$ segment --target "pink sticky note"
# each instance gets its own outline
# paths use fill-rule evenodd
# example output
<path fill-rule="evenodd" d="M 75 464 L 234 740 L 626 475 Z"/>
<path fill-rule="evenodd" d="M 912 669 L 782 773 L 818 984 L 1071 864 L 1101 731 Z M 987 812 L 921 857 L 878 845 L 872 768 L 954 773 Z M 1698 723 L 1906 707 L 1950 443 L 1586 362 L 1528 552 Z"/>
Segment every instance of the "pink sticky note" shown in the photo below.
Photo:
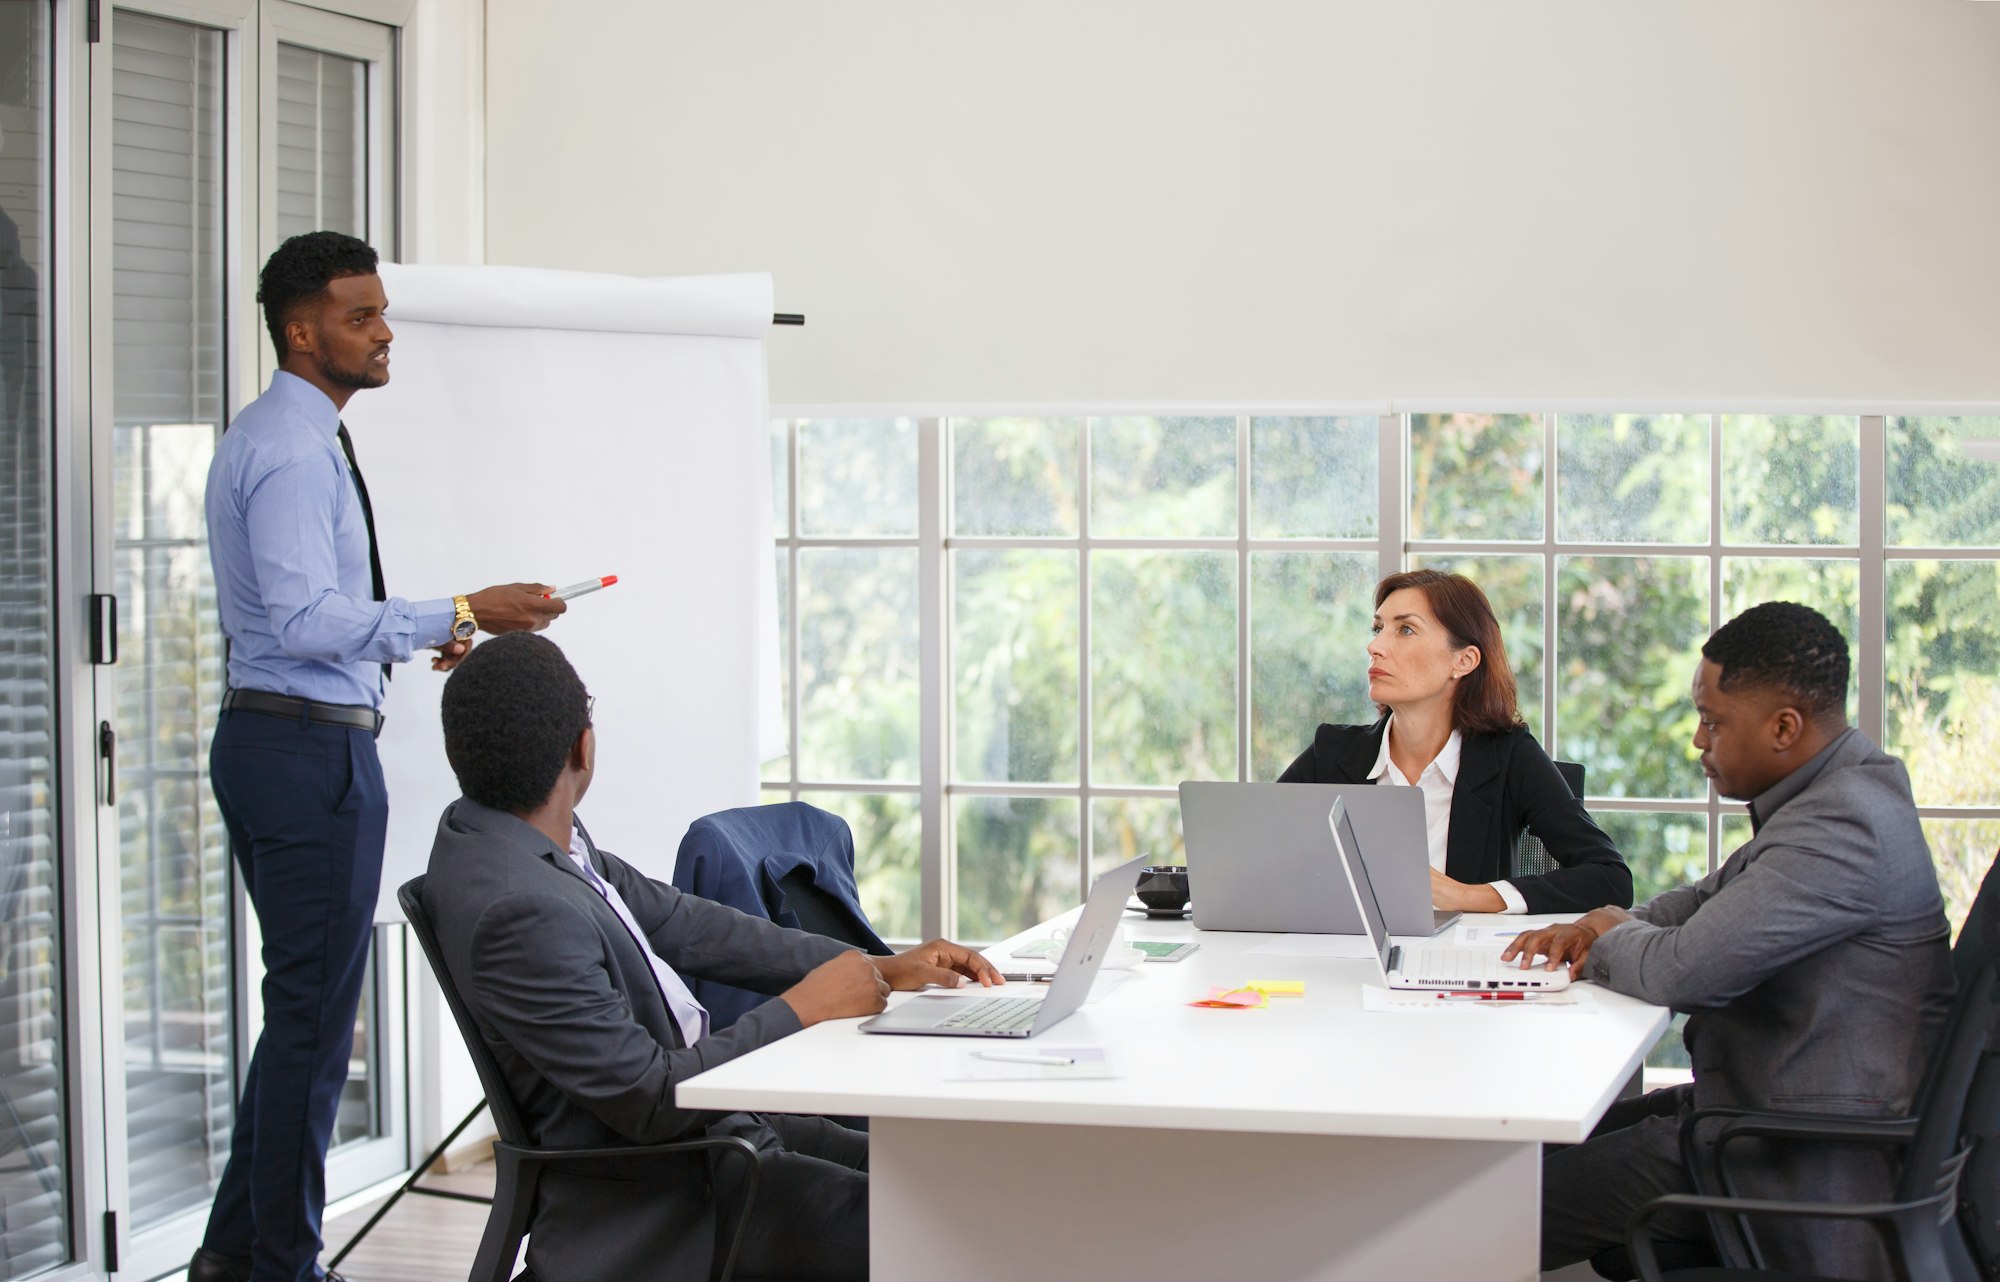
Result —
<path fill-rule="evenodd" d="M 1236 1008 L 1246 1009 L 1263 1007 L 1265 1003 L 1264 994 L 1247 989 L 1229 990 L 1218 986 L 1211 988 L 1209 997 L 1188 1004 L 1199 1007 L 1227 1009 Z"/>

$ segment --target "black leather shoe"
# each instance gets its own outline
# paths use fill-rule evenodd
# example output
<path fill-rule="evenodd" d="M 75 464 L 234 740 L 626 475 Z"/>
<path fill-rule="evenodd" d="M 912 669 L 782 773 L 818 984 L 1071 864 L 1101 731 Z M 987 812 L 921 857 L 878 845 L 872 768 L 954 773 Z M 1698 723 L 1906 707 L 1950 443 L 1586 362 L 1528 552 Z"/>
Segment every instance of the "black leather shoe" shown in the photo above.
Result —
<path fill-rule="evenodd" d="M 250 1261 L 225 1256 L 203 1247 L 194 1253 L 187 1270 L 187 1282 L 250 1282 L 252 1270 Z"/>

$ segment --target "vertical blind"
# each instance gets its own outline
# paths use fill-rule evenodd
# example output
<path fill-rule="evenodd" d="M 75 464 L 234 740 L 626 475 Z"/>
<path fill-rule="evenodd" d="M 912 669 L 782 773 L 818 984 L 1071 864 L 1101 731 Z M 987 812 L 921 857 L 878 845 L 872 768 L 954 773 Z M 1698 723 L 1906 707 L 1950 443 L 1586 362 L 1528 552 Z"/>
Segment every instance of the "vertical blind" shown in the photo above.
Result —
<path fill-rule="evenodd" d="M 277 48 L 277 143 L 276 166 L 277 226 L 279 240 L 311 230 L 330 230 L 366 238 L 367 64 L 358 60 L 280 42 Z"/>
<path fill-rule="evenodd" d="M 135 1230 L 208 1203 L 226 1156 L 234 1103 L 228 851 L 207 776 L 206 755 L 220 698 L 222 654 L 203 518 L 203 489 L 224 413 L 223 309 L 224 45 L 222 32 L 120 10 L 114 25 L 112 135 L 114 467 L 113 557 L 122 622 L 117 684 L 119 857 L 129 1210 Z"/>
<path fill-rule="evenodd" d="M 52 441 L 48 407 L 48 106 L 51 98 L 47 5 L 30 0 L 0 0 L 0 105 L 7 129 L 0 145 L 0 1280 L 26 1278 L 68 1259 L 66 1116 L 63 1067 L 64 1011 L 61 1003 L 53 643 Z"/>

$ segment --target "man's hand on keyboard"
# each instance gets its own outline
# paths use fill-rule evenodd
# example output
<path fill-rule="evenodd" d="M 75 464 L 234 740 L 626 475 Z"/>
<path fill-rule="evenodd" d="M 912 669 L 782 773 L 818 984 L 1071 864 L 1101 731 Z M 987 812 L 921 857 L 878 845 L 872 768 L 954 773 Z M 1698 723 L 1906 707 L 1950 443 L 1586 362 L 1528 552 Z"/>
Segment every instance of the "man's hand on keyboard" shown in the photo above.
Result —
<path fill-rule="evenodd" d="M 890 986 L 865 954 L 855 951 L 844 953 L 816 967 L 781 996 L 806 1028 L 824 1020 L 856 1017 L 878 1013 L 885 1008 Z"/>
<path fill-rule="evenodd" d="M 943 939 L 936 939 L 891 957 L 872 958 L 883 977 L 893 989 L 900 991 L 919 989 L 928 984 L 957 988 L 963 979 L 972 979 L 984 986 L 1002 985 L 1006 982 L 998 970 L 978 952 Z"/>
<path fill-rule="evenodd" d="M 1573 923 L 1560 924 L 1520 933 L 1501 953 L 1502 962 L 1518 959 L 1521 969 L 1529 969 L 1537 957 L 1546 957 L 1545 969 L 1553 971 L 1560 965 L 1568 964 L 1572 980 L 1580 980 L 1592 945 L 1606 931 L 1631 917 L 1625 910 L 1609 906 L 1591 911 Z"/>

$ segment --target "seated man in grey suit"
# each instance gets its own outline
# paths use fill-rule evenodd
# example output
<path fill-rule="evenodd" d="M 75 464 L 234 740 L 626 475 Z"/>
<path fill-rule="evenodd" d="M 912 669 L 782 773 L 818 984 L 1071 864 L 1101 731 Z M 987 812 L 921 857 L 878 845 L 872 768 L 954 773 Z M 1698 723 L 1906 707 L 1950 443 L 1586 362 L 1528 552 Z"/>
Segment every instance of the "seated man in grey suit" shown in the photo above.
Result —
<path fill-rule="evenodd" d="M 1677 1147 L 1679 1112 L 1721 1106 L 1878 1116 L 1906 1112 L 1937 1037 L 1953 990 L 1948 930 L 1936 877 L 1903 765 L 1845 723 L 1848 645 L 1823 615 L 1798 604 L 1771 603 L 1752 608 L 1720 628 L 1705 644 L 1692 687 L 1698 721 L 1693 743 L 1720 796 L 1747 801 L 1754 837 L 1701 882 L 1664 892 L 1632 910 L 1598 908 L 1575 922 L 1522 935 L 1504 954 L 1527 965 L 1539 953 L 1581 978 L 1689 1014 L 1684 1034 L 1695 1072 L 1692 1084 L 1616 1104 L 1585 1143 L 1546 1150 L 1543 1171 L 1542 1268 L 1553 1269 L 1624 1242 L 1626 1225 L 1657 1195 L 1693 1191 Z M 1890 1162 L 1881 1151 L 1812 1144 L 1766 1154 L 1753 1164 L 1731 1162 L 1744 1196 L 1841 1201 L 1887 1200 Z M 1765 1220 L 1756 1228 L 1773 1266 L 1839 1277 L 1889 1277 L 1889 1264 L 1872 1227 L 1847 1220 Z M 1703 1222 L 1663 1221 L 1662 1231 L 1692 1243 L 1710 1241 Z"/>
<path fill-rule="evenodd" d="M 449 971 L 503 1072 L 535 1141 L 556 1146 L 639 1144 L 718 1134 L 741 1135 L 761 1150 L 760 1181 L 738 1266 L 740 1277 L 859 1279 L 867 1276 L 867 1136 L 821 1118 L 705 1113 L 675 1106 L 676 1083 L 817 1022 L 878 1013 L 891 989 L 1004 981 L 983 957 L 938 940 L 894 957 L 872 958 L 836 941 L 780 927 L 650 879 L 596 846 L 573 814 L 592 780 L 596 743 L 590 720 L 593 701 L 558 647 L 524 632 L 477 647 L 453 671 L 441 699 L 446 750 L 464 795 L 441 816 L 423 895 Z M 703 1282 L 720 1263 L 716 1244 L 736 1228 L 715 1207 L 733 1207 L 741 1164 L 691 1155 L 667 1178 L 652 1164 L 625 1178 L 547 1174 L 529 1227 L 528 1266 L 543 1282 Z M 776 996 L 717 1033 L 681 976 L 706 976 Z"/>

